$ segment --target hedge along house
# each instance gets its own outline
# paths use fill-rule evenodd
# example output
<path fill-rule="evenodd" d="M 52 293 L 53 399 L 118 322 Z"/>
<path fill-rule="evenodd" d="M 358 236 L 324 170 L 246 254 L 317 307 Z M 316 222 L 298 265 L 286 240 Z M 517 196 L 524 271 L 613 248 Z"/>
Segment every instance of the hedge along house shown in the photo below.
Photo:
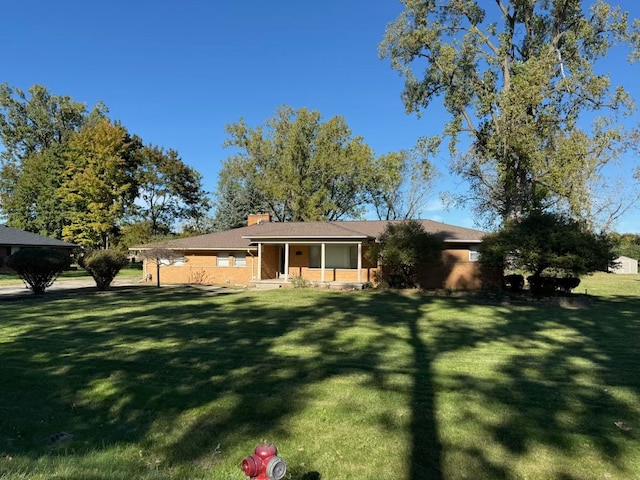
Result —
<path fill-rule="evenodd" d="M 271 222 L 268 214 L 249 215 L 248 226 L 227 231 L 133 247 L 129 250 L 144 253 L 158 248 L 171 251 L 171 257 L 161 261 L 161 283 L 182 284 L 219 284 L 248 285 L 266 283 L 288 285 L 298 277 L 315 284 L 328 285 L 376 283 L 376 272 L 385 266 L 368 262 L 366 252 L 384 230 L 389 221 L 283 222 Z M 477 249 L 484 235 L 481 231 L 449 225 L 428 220 L 419 220 L 428 233 L 440 235 L 444 241 L 443 265 L 428 272 L 425 288 L 478 289 L 483 285 L 479 270 Z M 155 275 L 156 268 L 154 260 L 145 259 L 143 269 L 145 278 Z"/>
<path fill-rule="evenodd" d="M 5 258 L 21 249 L 28 248 L 50 248 L 60 250 L 71 255 L 74 249 L 78 247 L 76 244 L 66 242 L 52 238 L 0 224 L 0 271 L 9 271 L 10 269 L 5 266 Z"/>

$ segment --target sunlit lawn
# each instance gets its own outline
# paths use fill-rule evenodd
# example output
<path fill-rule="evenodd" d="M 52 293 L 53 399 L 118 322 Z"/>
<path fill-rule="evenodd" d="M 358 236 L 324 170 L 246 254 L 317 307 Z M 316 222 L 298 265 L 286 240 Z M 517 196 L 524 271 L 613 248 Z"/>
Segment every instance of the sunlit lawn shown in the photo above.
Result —
<path fill-rule="evenodd" d="M 191 288 L 128 287 L 101 294 L 91 291 L 44 294 L 43 298 L 0 299 L 0 479 L 56 479 L 79 480 L 118 479 L 243 479 L 239 464 L 263 438 L 275 443 L 288 464 L 291 480 L 387 479 L 391 480 L 508 479 L 640 479 L 640 276 L 601 275 L 586 279 L 580 287 L 595 296 L 589 309 L 572 309 L 469 298 L 432 297 L 378 292 L 332 292 L 303 289 L 217 293 Z"/>

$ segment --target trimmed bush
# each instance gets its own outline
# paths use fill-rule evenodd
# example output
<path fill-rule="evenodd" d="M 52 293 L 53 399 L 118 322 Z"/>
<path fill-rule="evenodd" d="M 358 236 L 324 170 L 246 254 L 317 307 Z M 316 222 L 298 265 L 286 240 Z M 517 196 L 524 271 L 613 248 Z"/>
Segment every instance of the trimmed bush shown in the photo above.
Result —
<path fill-rule="evenodd" d="M 503 288 L 510 291 L 515 292 L 522 292 L 524 287 L 525 281 L 523 275 L 517 274 L 511 274 L 503 277 Z"/>
<path fill-rule="evenodd" d="M 129 262 L 126 256 L 123 252 L 114 250 L 95 250 L 84 256 L 79 259 L 79 265 L 83 268 L 94 278 L 98 290 L 107 290 L 116 276 L 122 268 L 128 264 Z"/>
<path fill-rule="evenodd" d="M 46 248 L 25 248 L 18 251 L 6 258 L 6 265 L 17 272 L 20 277 L 30 290 L 35 294 L 40 294 L 44 293 L 45 289 L 51 286 L 60 273 L 69 268 L 71 262 L 69 254 L 58 250 Z"/>
<path fill-rule="evenodd" d="M 544 294 L 550 294 L 558 292 L 569 293 L 580 284 L 580 279 L 576 277 L 557 277 L 541 276 L 537 277 L 532 275 L 533 276 L 526 277 L 532 291 Z"/>
<path fill-rule="evenodd" d="M 439 266 L 442 262 L 443 239 L 437 235 L 426 233 L 420 223 L 414 220 L 409 220 L 398 223 L 389 223 L 379 238 L 379 242 L 373 245 L 366 254 L 369 261 L 375 264 L 382 258 L 382 274 L 378 278 L 379 284 L 393 288 L 404 288 L 425 287 L 425 275 L 431 268 Z"/>

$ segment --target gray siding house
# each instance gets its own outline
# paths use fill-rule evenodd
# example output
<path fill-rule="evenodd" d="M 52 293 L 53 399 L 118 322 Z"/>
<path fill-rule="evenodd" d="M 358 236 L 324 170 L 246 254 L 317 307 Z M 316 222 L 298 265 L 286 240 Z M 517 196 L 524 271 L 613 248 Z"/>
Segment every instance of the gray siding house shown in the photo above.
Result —
<path fill-rule="evenodd" d="M 71 254 L 71 251 L 78 246 L 72 243 L 66 242 L 30 232 L 11 227 L 4 224 L 0 224 L 0 270 L 5 269 L 4 264 L 4 258 L 23 248 L 31 248 L 35 247 L 61 249 L 67 251 Z"/>

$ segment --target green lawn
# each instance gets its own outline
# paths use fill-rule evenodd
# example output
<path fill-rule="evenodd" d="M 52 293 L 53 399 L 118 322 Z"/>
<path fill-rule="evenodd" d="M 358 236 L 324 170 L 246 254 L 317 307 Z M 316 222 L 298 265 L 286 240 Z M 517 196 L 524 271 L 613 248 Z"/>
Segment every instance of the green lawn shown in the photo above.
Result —
<path fill-rule="evenodd" d="M 390 480 L 525 479 L 529 480 L 640 479 L 640 276 L 601 275 L 586 278 L 579 288 L 594 296 L 590 308 L 574 309 L 467 298 L 437 297 L 375 292 L 331 292 L 306 289 L 259 291 L 226 290 L 218 294 L 193 288 L 126 287 L 104 293 L 50 292 L 39 298 L 0 299 L 0 479 L 70 480 L 135 479 L 243 479 L 239 464 L 263 438 L 274 442 L 288 463 L 291 480 L 386 479 Z"/>

